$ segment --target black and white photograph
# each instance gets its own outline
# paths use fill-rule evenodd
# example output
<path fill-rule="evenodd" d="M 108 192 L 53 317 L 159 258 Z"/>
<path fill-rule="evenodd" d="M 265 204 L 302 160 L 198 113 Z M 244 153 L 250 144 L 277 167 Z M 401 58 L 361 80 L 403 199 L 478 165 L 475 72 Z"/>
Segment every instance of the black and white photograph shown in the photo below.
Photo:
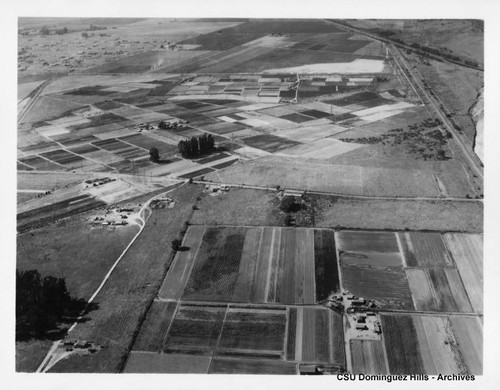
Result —
<path fill-rule="evenodd" d="M 485 155 L 485 134 L 497 130 L 498 123 L 485 121 L 485 89 L 499 88 L 485 83 L 490 67 L 485 74 L 485 30 L 496 22 L 474 14 L 462 18 L 437 12 L 409 17 L 366 15 L 342 18 L 332 2 L 324 2 L 324 11 L 265 14 L 265 2 L 256 2 L 261 13 L 225 13 L 221 9 L 175 13 L 175 2 L 155 3 L 156 13 L 137 3 L 135 13 L 123 17 L 91 7 L 82 17 L 77 12 L 17 14 L 14 23 L 17 97 L 9 93 L 10 106 L 17 105 L 10 132 L 14 222 L 8 232 L 14 253 L 6 258 L 13 292 L 12 347 L 13 371 L 34 380 L 55 374 L 214 374 L 226 378 L 322 376 L 327 387 L 407 381 L 433 386 L 453 381 L 462 386 L 485 378 L 485 350 L 495 341 L 484 336 L 484 327 L 499 317 L 487 310 L 485 285 L 486 263 L 485 235 L 486 169 L 491 174 Z M 292 2 L 288 6 L 307 10 L 307 2 Z"/>

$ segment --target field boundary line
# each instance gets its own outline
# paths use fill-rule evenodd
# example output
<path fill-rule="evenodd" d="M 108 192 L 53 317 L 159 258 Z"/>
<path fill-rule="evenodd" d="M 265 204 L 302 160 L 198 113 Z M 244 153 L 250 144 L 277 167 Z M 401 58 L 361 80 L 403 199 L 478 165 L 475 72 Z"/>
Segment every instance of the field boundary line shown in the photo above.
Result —
<path fill-rule="evenodd" d="M 160 349 L 159 353 L 163 353 L 164 348 L 167 338 L 169 332 L 171 328 L 176 316 L 178 311 L 181 304 L 181 301 L 179 300 L 177 301 L 176 302 L 176 306 L 171 320 L 163 338 L 160 347 L 159 345 Z"/>
<path fill-rule="evenodd" d="M 230 305 L 231 304 L 227 303 L 226 306 L 223 320 L 221 326 L 216 345 L 215 345 L 211 356 L 209 365 L 207 371 L 207 375 L 208 373 L 209 375 L 212 364 L 214 358 L 217 351 L 219 347 L 220 341 L 221 340 L 225 322 L 226 320 Z"/>

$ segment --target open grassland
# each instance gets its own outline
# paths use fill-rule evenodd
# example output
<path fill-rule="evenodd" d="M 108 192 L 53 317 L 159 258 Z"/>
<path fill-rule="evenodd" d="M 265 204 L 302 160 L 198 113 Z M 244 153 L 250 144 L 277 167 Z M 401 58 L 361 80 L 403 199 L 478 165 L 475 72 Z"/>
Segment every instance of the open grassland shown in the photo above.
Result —
<path fill-rule="evenodd" d="M 274 192 L 267 192 L 259 190 L 231 188 L 229 192 L 216 197 L 204 195 L 199 203 L 198 210 L 195 210 L 191 221 L 193 224 L 208 225 L 218 225 L 271 226 L 281 225 L 279 216 L 274 210 L 276 209 L 275 202 L 276 197 Z"/>
<path fill-rule="evenodd" d="M 84 215 L 72 217 L 30 232 L 17 235 L 17 269 L 23 270 L 36 269 L 44 276 L 64 277 L 70 294 L 78 298 L 88 299 L 99 285 L 102 279 L 111 266 L 128 244 L 139 229 L 135 226 L 120 227 L 116 229 L 104 228 L 91 228 L 85 220 L 88 216 Z"/>
<path fill-rule="evenodd" d="M 185 221 L 189 219 L 194 202 L 201 191 L 200 186 L 182 186 L 168 195 L 178 201 L 173 209 L 154 209 L 144 230 L 121 260 L 100 292 L 95 299 L 98 309 L 88 314 L 88 321 L 78 324 L 67 337 L 90 340 L 108 347 L 95 354 L 84 356 L 73 355 L 57 363 L 51 370 L 58 372 L 119 372 L 132 343 L 134 334 L 144 318 L 149 305 L 159 288 L 172 259 L 170 242 L 177 237 Z"/>
<path fill-rule="evenodd" d="M 272 156 L 274 157 L 265 157 L 258 160 L 243 162 L 228 168 L 223 171 L 206 175 L 206 179 L 214 182 L 233 183 L 274 187 L 278 185 L 284 188 L 288 188 L 330 192 L 349 195 L 408 197 L 437 197 L 439 193 L 432 173 L 415 170 L 393 169 L 340 165 L 331 165 L 323 163 L 297 161 L 296 159 Z M 336 180 L 329 180 L 334 176 Z"/>
<path fill-rule="evenodd" d="M 15 359 L 15 368 L 16 372 L 23 372 L 34 373 L 42 362 L 46 355 L 52 345 L 53 341 L 49 339 L 43 340 L 36 340 L 23 341 L 17 341 L 15 345 L 16 352 Z"/>
<path fill-rule="evenodd" d="M 472 307 L 476 313 L 483 314 L 483 236 L 480 234 L 454 234 L 450 233 L 444 235 L 447 246 L 452 254 L 466 290 Z"/>
<path fill-rule="evenodd" d="M 353 374 L 390 374 L 387 365 L 387 359 L 382 341 L 376 340 L 360 340 L 354 339 L 350 341 L 350 349 Z"/>
<path fill-rule="evenodd" d="M 380 200 L 326 197 L 318 197 L 315 212 L 315 221 L 317 227 L 332 227 L 378 229 L 405 230 L 454 231 L 480 233 L 483 229 L 483 204 L 479 202 L 454 202 L 426 200 L 418 201 L 394 200 L 388 199 Z"/>

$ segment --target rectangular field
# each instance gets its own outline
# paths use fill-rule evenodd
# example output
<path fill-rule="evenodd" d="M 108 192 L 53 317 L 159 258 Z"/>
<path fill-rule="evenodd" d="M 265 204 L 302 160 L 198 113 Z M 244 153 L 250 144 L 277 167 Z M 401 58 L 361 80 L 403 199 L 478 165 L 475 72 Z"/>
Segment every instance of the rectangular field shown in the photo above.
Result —
<path fill-rule="evenodd" d="M 334 231 L 330 230 L 314 230 L 314 248 L 315 270 L 316 301 L 320 301 L 328 298 L 329 295 L 340 292 L 339 271 L 336 256 Z"/>
<path fill-rule="evenodd" d="M 211 359 L 212 358 L 204 356 L 183 355 L 175 354 L 175 355 L 156 353 L 142 352 L 131 352 L 123 372 L 128 373 L 156 373 L 160 374 L 164 373 L 173 374 L 183 373 L 202 374 L 208 373 Z"/>
<path fill-rule="evenodd" d="M 177 302 L 168 302 L 154 301 L 151 306 L 147 314 L 147 316 L 141 327 L 139 334 L 132 349 L 135 351 L 160 352 L 162 348 L 163 340 L 173 318 L 177 306 Z"/>
<path fill-rule="evenodd" d="M 341 366 L 345 366 L 344 340 L 344 334 L 342 320 L 342 316 L 328 309 L 308 307 L 288 307 L 288 324 L 286 348 L 286 360 L 291 361 L 317 363 L 328 363 Z"/>
<path fill-rule="evenodd" d="M 350 349 L 352 368 L 354 374 L 390 374 L 387 365 L 387 359 L 382 341 L 376 340 L 366 340 L 352 339 L 350 342 Z"/>
<path fill-rule="evenodd" d="M 273 375 L 296 375 L 297 373 L 296 364 L 288 363 L 274 360 L 234 359 L 214 358 L 210 366 L 209 374 L 244 374 Z"/>
<path fill-rule="evenodd" d="M 402 246 L 407 267 L 444 267 L 453 266 L 453 262 L 446 246 L 442 238 L 441 234 L 437 233 L 410 232 L 398 233 L 399 238 Z"/>
<path fill-rule="evenodd" d="M 445 234 L 444 239 L 449 249 L 452 254 L 464 285 L 471 304 L 475 312 L 479 313 L 483 313 L 483 236 L 480 234 L 472 234 L 451 233 Z"/>
<path fill-rule="evenodd" d="M 390 252 L 399 252 L 399 248 L 397 240 L 396 234 L 391 232 L 354 231 L 341 231 L 337 233 L 337 241 L 339 250 L 344 251 L 375 252 L 385 253 Z"/>
<path fill-rule="evenodd" d="M 390 374 L 417 374 L 424 373 L 425 369 L 421 354 L 416 330 L 411 315 L 381 315 L 385 347 L 387 354 Z"/>
<path fill-rule="evenodd" d="M 216 306 L 203 305 L 205 306 L 184 304 L 180 305 L 166 337 L 163 349 L 164 353 L 174 353 L 200 355 L 211 355 L 216 347 L 219 336 L 221 330 L 226 309 L 226 305 Z"/>
<path fill-rule="evenodd" d="M 159 298 L 166 299 L 179 299 L 182 295 L 193 266 L 195 258 L 201 244 L 205 231 L 205 227 L 195 226 L 191 226 L 187 233 L 182 244 L 183 250 L 177 252 L 172 265 L 170 268 L 159 292 Z"/>
<path fill-rule="evenodd" d="M 176 259 L 167 276 L 160 292 L 160 297 L 164 299 L 179 299 L 195 301 L 212 301 L 262 303 L 313 304 L 317 301 L 316 280 L 321 284 L 321 299 L 325 299 L 327 295 L 339 289 L 333 232 L 299 228 L 252 228 L 230 227 L 207 227 L 204 234 L 204 227 L 189 227 L 185 242 L 190 249 L 177 254 Z M 182 293 L 184 282 L 186 286 Z"/>
<path fill-rule="evenodd" d="M 357 296 L 377 300 L 380 307 L 409 310 L 413 310 L 413 305 L 409 286 L 404 270 L 400 267 L 376 267 L 356 265 L 342 265 L 342 280 L 344 289 Z"/>
<path fill-rule="evenodd" d="M 410 288 L 413 297 L 416 310 L 423 311 L 462 312 L 472 313 L 472 309 L 468 299 L 464 288 L 456 269 L 452 268 L 441 268 L 411 269 L 406 269 Z"/>
<path fill-rule="evenodd" d="M 425 373 L 430 375 L 463 373 L 466 366 L 462 359 L 462 355 L 457 345 L 460 345 L 461 340 L 455 340 L 449 320 L 446 316 L 414 316 L 413 321 L 416 331 L 425 371 Z"/>
<path fill-rule="evenodd" d="M 240 308 L 233 308 L 229 307 L 225 319 L 217 351 L 217 356 L 252 358 L 282 359 L 283 355 L 286 323 L 287 318 L 285 308 L 265 310 Z"/>
<path fill-rule="evenodd" d="M 272 153 L 276 152 L 280 150 L 288 148 L 299 144 L 298 142 L 288 139 L 268 134 L 260 135 L 244 139 L 245 144 L 252 147 L 266 151 Z"/>

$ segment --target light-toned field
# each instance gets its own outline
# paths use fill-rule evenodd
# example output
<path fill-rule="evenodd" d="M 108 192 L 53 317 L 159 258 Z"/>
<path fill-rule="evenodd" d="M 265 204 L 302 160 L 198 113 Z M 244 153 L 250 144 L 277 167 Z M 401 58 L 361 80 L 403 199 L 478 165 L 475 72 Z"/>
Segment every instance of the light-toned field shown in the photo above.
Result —
<path fill-rule="evenodd" d="M 483 313 L 483 236 L 480 234 L 467 234 L 449 233 L 444 236 L 447 245 L 452 254 L 460 274 L 472 307 L 476 313 Z"/>
<path fill-rule="evenodd" d="M 462 354 L 463 360 L 466 363 L 469 373 L 476 375 L 483 375 L 483 327 L 481 322 L 478 317 L 466 316 L 450 316 L 450 319 L 454 335 Z"/>
<path fill-rule="evenodd" d="M 185 278 L 189 278 L 183 294 L 183 300 L 250 302 L 257 303 L 314 304 L 315 300 L 314 234 L 312 229 L 290 228 L 233 228 L 210 228 L 206 230 L 200 248 L 193 248 L 189 251 L 195 251 L 196 258 L 193 265 L 179 262 L 179 255 L 160 292 L 160 297 L 168 299 L 176 299 L 184 286 Z M 204 229 L 196 226 L 189 229 L 196 229 L 193 233 L 189 232 L 188 238 L 193 234 L 197 237 Z M 223 262 L 225 269 L 218 270 L 223 265 L 216 265 Z M 211 242 L 217 237 L 217 243 Z M 212 262 L 217 258 L 217 263 Z"/>
<path fill-rule="evenodd" d="M 173 355 L 147 352 L 131 352 L 127 361 L 127 363 L 123 372 L 128 373 L 160 373 L 177 374 L 181 373 L 200 374 L 207 374 L 211 359 L 212 358 L 204 356 L 183 355 L 177 354 Z"/>
<path fill-rule="evenodd" d="M 448 317 L 428 316 L 413 316 L 413 323 L 415 327 L 425 372 L 427 375 L 448 374 L 464 374 L 468 371 L 462 360 L 462 356 L 458 347 L 462 341 L 455 339 Z"/>
<path fill-rule="evenodd" d="M 469 313 L 473 312 L 457 270 L 453 268 L 442 268 L 410 269 L 406 270 L 411 291 L 414 301 L 416 310 L 423 311 L 464 312 Z"/>
<path fill-rule="evenodd" d="M 264 71 L 264 73 L 275 74 L 285 73 L 316 74 L 327 74 L 336 73 L 347 74 L 370 73 L 378 73 L 383 72 L 385 67 L 382 60 L 355 59 L 354 61 L 347 63 L 322 63 L 292 67 L 275 69 L 268 69 Z"/>
<path fill-rule="evenodd" d="M 182 295 L 193 265 L 203 237 L 206 228 L 203 226 L 193 226 L 189 228 L 182 244 L 185 247 L 190 249 L 177 252 L 177 253 L 173 262 L 158 294 L 160 298 L 179 299 Z"/>
<path fill-rule="evenodd" d="M 350 350 L 353 373 L 356 374 L 387 374 L 389 373 L 384 347 L 382 341 L 374 340 L 362 340 L 354 339 L 350 341 Z"/>
<path fill-rule="evenodd" d="M 207 174 L 204 179 L 216 182 L 225 182 L 252 185 L 259 185 L 272 187 L 279 185 L 283 188 L 332 192 L 350 195 L 403 196 L 424 196 L 433 197 L 439 194 L 435 179 L 431 173 L 417 170 L 391 169 L 342 165 L 332 165 L 298 161 L 291 158 L 266 157 L 255 161 L 242 162 L 226 169 L 222 172 Z M 335 180 L 329 179 L 335 176 Z"/>

